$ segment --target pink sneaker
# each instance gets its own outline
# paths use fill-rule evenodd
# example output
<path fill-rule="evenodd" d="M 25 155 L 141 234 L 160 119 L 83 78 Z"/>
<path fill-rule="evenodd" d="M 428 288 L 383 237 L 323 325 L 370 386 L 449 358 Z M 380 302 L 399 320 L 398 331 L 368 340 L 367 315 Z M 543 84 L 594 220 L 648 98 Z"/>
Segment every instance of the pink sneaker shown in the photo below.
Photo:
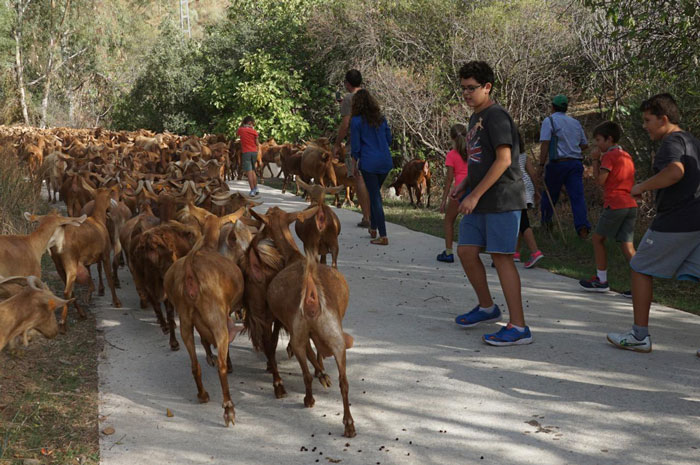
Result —
<path fill-rule="evenodd" d="M 520 257 L 520 253 L 519 252 L 515 252 L 514 255 L 514 262 L 519 262 L 521 261 Z"/>
<path fill-rule="evenodd" d="M 527 269 L 533 268 L 536 264 L 538 262 L 543 258 L 544 258 L 544 255 L 539 250 L 530 255 L 530 260 L 525 263 L 524 266 Z"/>

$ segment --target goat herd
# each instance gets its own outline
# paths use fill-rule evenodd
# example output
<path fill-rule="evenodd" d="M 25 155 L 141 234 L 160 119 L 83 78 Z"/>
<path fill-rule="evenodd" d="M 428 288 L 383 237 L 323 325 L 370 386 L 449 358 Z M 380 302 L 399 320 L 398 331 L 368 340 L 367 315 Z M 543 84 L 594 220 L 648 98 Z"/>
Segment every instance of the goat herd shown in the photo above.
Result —
<path fill-rule="evenodd" d="M 239 176 L 240 145 L 221 136 L 190 137 L 146 132 L 113 132 L 102 130 L 0 128 L 0 156 L 15 157 L 26 165 L 29 176 L 37 186 L 46 181 L 50 202 L 65 201 L 67 217 L 55 211 L 43 216 L 25 212 L 26 220 L 39 224 L 30 235 L 0 235 L 0 348 L 23 341 L 35 330 L 49 338 L 67 330 L 68 305 L 73 305 L 81 318 L 86 314 L 73 293 L 75 282 L 88 286 L 88 301 L 95 288 L 89 267 L 96 264 L 99 278 L 98 295 L 104 295 L 103 272 L 109 286 L 114 307 L 122 306 L 117 293 L 121 264 L 129 268 L 143 308 L 150 304 L 172 350 L 179 349 L 174 312 L 179 314 L 181 338 L 189 354 L 200 403 L 208 400 L 195 350 L 194 329 L 200 334 L 208 365 L 217 366 L 222 390 L 225 424 L 234 423 L 235 415 L 226 375 L 232 370 L 227 348 L 239 331 L 247 332 L 255 349 L 265 353 L 276 398 L 287 395 L 274 358 L 281 328 L 291 335 L 287 351 L 299 361 L 305 384 L 304 406 L 313 407 L 312 381 L 315 376 L 325 388 L 331 385 L 322 360 L 333 355 L 337 364 L 344 409 L 344 435 L 351 438 L 356 434 L 349 406 L 345 350 L 353 346 L 353 338 L 342 331 L 342 322 L 349 300 L 348 284 L 337 268 L 339 221 L 332 209 L 323 203 L 327 194 L 336 195 L 336 202 L 351 202 L 353 179 L 348 178 L 344 163 L 333 159 L 328 141 L 323 138 L 300 145 L 263 143 L 256 166 L 260 174 L 273 161 L 283 170 L 286 188 L 293 175 L 312 201 L 306 210 L 288 213 L 274 206 L 261 215 L 251 208 L 260 204 L 229 189 L 225 180 Z M 41 257 L 47 249 L 65 286 L 63 298 L 57 298 L 41 280 Z M 297 248 L 290 231 L 291 223 L 304 245 L 305 255 Z M 425 185 L 426 162 L 418 170 Z M 328 252 L 332 257 L 332 266 L 325 265 Z M 313 365 L 315 373 L 312 377 L 307 360 Z M 57 322 L 55 309 L 62 308 Z M 242 327 L 233 320 L 242 319 Z"/>

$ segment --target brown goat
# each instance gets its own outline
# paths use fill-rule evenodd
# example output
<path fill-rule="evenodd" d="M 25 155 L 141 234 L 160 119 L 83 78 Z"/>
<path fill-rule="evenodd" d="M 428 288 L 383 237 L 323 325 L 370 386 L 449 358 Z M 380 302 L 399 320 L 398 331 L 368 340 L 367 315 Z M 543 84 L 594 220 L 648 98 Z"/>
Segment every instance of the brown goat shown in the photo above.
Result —
<path fill-rule="evenodd" d="M 110 188 L 101 188 L 96 190 L 93 214 L 80 226 L 66 226 L 64 233 L 65 239 L 63 244 L 52 246 L 51 255 L 58 271 L 65 283 L 64 298 L 71 299 L 74 285 L 76 281 L 90 285 L 89 297 L 95 285 L 90 278 L 86 267 L 96 263 L 101 264 L 110 287 L 113 305 L 117 308 L 121 307 L 121 303 L 115 291 L 110 264 L 111 244 L 107 227 L 107 209 L 110 204 Z M 61 331 L 65 332 L 66 327 L 68 307 L 64 305 L 61 317 L 60 326 Z M 85 313 L 76 300 L 74 304 L 80 316 L 85 318 Z"/>
<path fill-rule="evenodd" d="M 203 386 L 201 379 L 201 368 L 198 362 L 194 344 L 194 328 L 196 328 L 203 340 L 216 346 L 218 353 L 218 370 L 223 396 L 224 420 L 226 426 L 235 423 L 235 410 L 229 391 L 226 361 L 228 357 L 228 347 L 231 340 L 229 329 L 229 314 L 233 306 L 239 303 L 243 294 L 243 278 L 240 268 L 232 261 L 217 251 L 221 226 L 227 222 L 235 222 L 244 212 L 244 208 L 235 213 L 222 218 L 211 215 L 206 218 L 203 236 L 186 256 L 177 260 L 165 274 L 164 283 L 167 299 L 173 304 L 179 315 L 181 338 L 190 356 L 193 376 L 198 390 L 198 398 L 202 403 L 209 402 L 209 396 Z"/>
<path fill-rule="evenodd" d="M 302 153 L 301 167 L 302 177 L 306 183 L 313 179 L 319 184 L 325 187 L 325 179 L 329 178 L 333 186 L 337 185 L 335 174 L 332 165 L 332 160 L 331 151 L 316 145 L 309 145 L 306 150 Z"/>
<path fill-rule="evenodd" d="M 288 184 L 291 180 L 293 176 L 301 177 L 302 175 L 301 167 L 302 157 L 302 151 L 286 154 L 281 154 L 281 170 L 284 175 L 284 179 L 282 187 L 282 193 L 285 193 Z"/>
<path fill-rule="evenodd" d="M 311 186 L 298 179 L 296 184 L 309 193 L 311 207 L 318 206 L 319 208 L 315 216 L 315 221 L 295 221 L 295 231 L 298 237 L 302 240 L 306 254 L 320 255 L 321 264 L 326 264 L 326 256 L 329 252 L 332 257 L 332 266 L 337 269 L 337 259 L 339 250 L 338 237 L 341 231 L 341 227 L 339 219 L 329 206 L 325 205 L 325 194 L 336 195 L 344 190 L 344 185 L 332 188 L 326 188 L 316 185 Z"/>
<path fill-rule="evenodd" d="M 175 327 L 174 310 L 170 302 L 165 302 L 167 321 L 163 318 L 160 304 L 165 300 L 163 284 L 163 277 L 172 264 L 178 259 L 185 256 L 191 249 L 200 236 L 199 230 L 190 226 L 183 225 L 175 221 L 171 221 L 149 229 L 138 236 L 132 250 L 131 258 L 134 270 L 138 270 L 142 283 L 142 288 L 152 306 L 163 333 L 169 333 L 171 350 L 179 350 L 179 344 L 175 335 Z"/>
<path fill-rule="evenodd" d="M 54 338 L 58 332 L 58 328 L 54 311 L 59 306 L 66 305 L 69 301 L 57 298 L 36 276 L 16 276 L 7 278 L 0 278 L 0 336 L 0 351 L 11 341 L 20 335 L 25 334 L 30 330 L 35 329 L 48 338 Z"/>
<path fill-rule="evenodd" d="M 281 322 L 289 333 L 291 338 L 290 347 L 302 369 L 306 390 L 304 405 L 309 408 L 314 406 L 315 402 L 312 392 L 313 377 L 308 368 L 306 360 L 310 360 L 318 372 L 323 370 L 322 365 L 311 356 L 309 340 L 313 340 L 319 354 L 319 358 L 334 355 L 339 373 L 339 380 L 344 409 L 343 422 L 345 426 L 344 435 L 348 437 L 355 437 L 356 433 L 349 407 L 348 384 L 346 373 L 346 349 L 352 347 L 352 337 L 342 331 L 342 320 L 346 311 L 349 298 L 349 288 L 342 274 L 335 269 L 321 264 L 317 264 L 314 257 L 308 254 L 305 260 L 292 239 L 288 225 L 302 216 L 307 216 L 312 210 L 294 213 L 287 213 L 273 207 L 264 215 L 257 215 L 268 227 L 277 247 L 285 258 L 286 266 L 271 280 L 267 290 L 266 302 L 274 317 Z M 260 272 L 253 263 L 251 272 L 255 274 Z"/>
<path fill-rule="evenodd" d="M 78 218 L 63 217 L 54 212 L 44 216 L 33 215 L 27 212 L 23 215 L 30 222 L 39 221 L 37 228 L 29 235 L 10 235 L 0 236 L 0 275 L 6 276 L 10 275 L 31 276 L 41 277 L 41 258 L 46 250 L 54 246 L 61 246 L 64 242 L 64 229 L 67 225 L 78 226 L 86 220 L 86 215 Z"/>
<path fill-rule="evenodd" d="M 396 195 L 400 195 L 402 186 L 405 184 L 407 188 L 411 205 L 416 206 L 422 206 L 422 196 L 427 194 L 427 207 L 430 207 L 431 174 L 428 162 L 425 160 L 416 159 L 408 162 L 403 168 L 400 174 L 397 178 L 395 182 L 390 185 L 396 190 Z M 412 192 L 415 189 L 416 197 L 416 203 L 414 204 Z"/>
<path fill-rule="evenodd" d="M 336 177 L 336 182 L 340 185 L 345 186 L 345 195 L 341 204 L 339 194 L 335 194 L 335 205 L 339 208 L 347 204 L 354 207 L 353 198 L 356 188 L 355 177 L 347 177 L 347 167 L 344 163 L 333 160 L 333 167 Z"/>

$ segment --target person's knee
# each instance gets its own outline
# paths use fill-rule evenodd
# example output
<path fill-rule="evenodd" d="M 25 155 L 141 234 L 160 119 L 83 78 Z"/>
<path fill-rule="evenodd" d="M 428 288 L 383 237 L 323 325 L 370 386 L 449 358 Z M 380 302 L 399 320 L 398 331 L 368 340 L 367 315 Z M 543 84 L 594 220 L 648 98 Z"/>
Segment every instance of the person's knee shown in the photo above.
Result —
<path fill-rule="evenodd" d="M 458 256 L 463 263 L 475 263 L 480 260 L 479 255 L 480 250 L 476 247 L 459 245 L 457 249 Z"/>
<path fill-rule="evenodd" d="M 601 235 L 597 233 L 594 233 L 592 236 L 592 241 L 597 244 L 601 244 L 600 245 L 604 244 L 606 240 L 606 236 Z"/>

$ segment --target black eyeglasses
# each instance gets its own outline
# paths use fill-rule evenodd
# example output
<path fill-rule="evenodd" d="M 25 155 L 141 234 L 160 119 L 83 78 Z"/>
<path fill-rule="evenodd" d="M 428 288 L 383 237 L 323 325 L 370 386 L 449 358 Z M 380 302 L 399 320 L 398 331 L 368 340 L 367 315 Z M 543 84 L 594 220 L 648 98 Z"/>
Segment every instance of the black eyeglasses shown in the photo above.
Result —
<path fill-rule="evenodd" d="M 483 87 L 482 85 L 472 86 L 473 85 L 470 85 L 462 87 L 463 92 L 472 93 L 477 89 Z"/>

